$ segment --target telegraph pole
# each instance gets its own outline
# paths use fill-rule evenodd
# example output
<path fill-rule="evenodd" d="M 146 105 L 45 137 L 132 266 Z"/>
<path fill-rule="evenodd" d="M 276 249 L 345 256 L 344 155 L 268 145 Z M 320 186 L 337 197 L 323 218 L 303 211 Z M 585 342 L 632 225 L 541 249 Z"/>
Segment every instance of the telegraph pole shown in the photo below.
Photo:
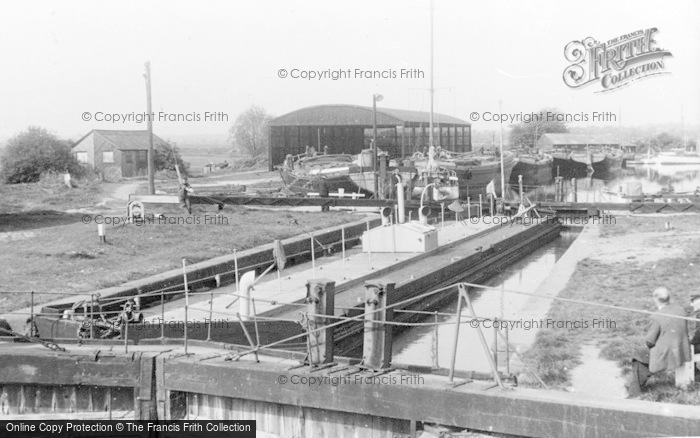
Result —
<path fill-rule="evenodd" d="M 434 96 L 434 54 L 434 44 L 433 15 L 434 15 L 433 0 L 431 0 L 430 7 L 430 118 L 429 123 L 430 127 L 429 140 L 429 147 L 434 146 L 434 122 L 433 124 L 434 110 L 433 104 Z"/>
<path fill-rule="evenodd" d="M 155 194 L 154 175 L 155 162 L 154 157 L 153 137 L 152 116 L 151 79 L 150 62 L 145 62 L 145 72 L 144 76 L 146 81 L 147 105 L 147 127 L 149 144 L 148 151 L 148 172 L 149 194 L 153 195 Z"/>

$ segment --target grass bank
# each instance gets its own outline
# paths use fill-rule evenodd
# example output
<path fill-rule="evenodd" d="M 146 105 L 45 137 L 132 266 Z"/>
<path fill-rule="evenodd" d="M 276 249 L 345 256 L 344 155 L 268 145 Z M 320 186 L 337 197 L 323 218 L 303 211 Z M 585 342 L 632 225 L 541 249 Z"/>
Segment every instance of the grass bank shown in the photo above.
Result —
<path fill-rule="evenodd" d="M 35 183 L 11 184 L 0 184 L 0 214 L 4 214 L 40 210 L 61 210 L 82 208 L 93 205 L 101 199 L 105 192 L 105 185 L 97 180 L 80 180 L 76 182 L 77 187 L 69 188 L 64 184 L 62 176 L 55 175 L 50 177 L 43 177 L 41 182 Z"/>
<path fill-rule="evenodd" d="M 594 302 L 650 311 L 656 310 L 650 294 L 656 287 L 665 286 L 671 291 L 673 301 L 689 308 L 689 297 L 697 292 L 700 281 L 700 215 L 677 215 L 677 216 L 617 217 L 615 224 L 601 225 L 599 238 L 591 256 L 579 262 L 573 275 L 559 297 Z M 629 377 L 631 356 L 634 350 L 643 345 L 649 319 L 648 315 L 619 310 L 554 301 L 546 317 L 558 322 L 579 322 L 578 327 L 546 328 L 539 331 L 535 343 L 526 353 L 526 357 L 547 384 L 558 389 L 570 385 L 570 370 L 580 363 L 580 345 L 587 343 L 599 347 L 602 357 L 619 363 L 625 377 Z M 692 391 L 682 391 L 673 387 L 673 374 L 658 374 L 650 382 L 650 389 L 641 399 L 689 404 L 700 404 L 700 395 L 697 383 Z M 673 230 L 664 232 L 665 223 L 670 220 Z"/>
<path fill-rule="evenodd" d="M 166 217 L 162 221 L 140 225 L 123 225 L 123 213 L 68 214 L 55 212 L 33 212 L 4 215 L 0 224 L 0 237 L 3 250 L 0 256 L 3 274 L 0 278 L 0 314 L 30 305 L 30 297 L 26 292 L 35 291 L 37 304 L 58 298 L 45 292 L 67 295 L 96 290 L 180 267 L 182 257 L 192 263 L 250 248 L 303 233 L 357 220 L 359 216 L 343 212 L 291 212 L 228 206 L 219 217 L 215 207 L 194 206 L 194 213 L 191 217 L 175 207 L 157 209 Z M 99 242 L 96 222 L 114 222 L 118 224 L 105 224 L 107 244 Z"/>

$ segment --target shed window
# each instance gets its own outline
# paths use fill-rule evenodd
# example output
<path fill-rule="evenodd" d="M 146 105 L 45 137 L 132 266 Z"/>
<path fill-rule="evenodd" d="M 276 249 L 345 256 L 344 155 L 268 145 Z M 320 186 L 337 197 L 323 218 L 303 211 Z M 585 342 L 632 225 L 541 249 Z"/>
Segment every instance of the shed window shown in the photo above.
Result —
<path fill-rule="evenodd" d="M 103 161 L 102 159 L 103 163 L 114 163 L 114 155 L 113 151 L 108 151 L 110 152 L 105 151 L 102 155 Z"/>
<path fill-rule="evenodd" d="M 88 156 L 87 152 L 77 152 L 76 155 L 77 160 L 79 163 L 86 164 L 88 161 Z"/>
<path fill-rule="evenodd" d="M 132 164 L 133 162 L 133 154 L 135 153 L 130 152 L 126 152 L 125 155 L 125 160 L 127 164 Z"/>
<path fill-rule="evenodd" d="M 141 163 L 146 163 L 147 161 L 147 151 L 138 151 L 138 161 Z"/>

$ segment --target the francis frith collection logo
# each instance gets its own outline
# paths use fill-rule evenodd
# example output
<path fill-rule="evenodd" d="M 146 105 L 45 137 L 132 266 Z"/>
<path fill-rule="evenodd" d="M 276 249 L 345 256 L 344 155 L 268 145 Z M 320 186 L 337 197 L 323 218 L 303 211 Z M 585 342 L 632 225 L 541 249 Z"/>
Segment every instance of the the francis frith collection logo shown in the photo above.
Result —
<path fill-rule="evenodd" d="M 664 57 L 673 55 L 668 51 L 658 47 L 654 35 L 659 29 L 649 28 L 622 35 L 605 42 L 598 41 L 591 37 L 586 38 L 581 41 L 573 41 L 565 46 L 565 57 L 571 64 L 564 70 L 563 79 L 566 85 L 572 88 L 579 88 L 599 82 L 602 89 L 597 93 L 612 91 L 628 85 L 637 80 L 656 75 L 667 74 Z"/>

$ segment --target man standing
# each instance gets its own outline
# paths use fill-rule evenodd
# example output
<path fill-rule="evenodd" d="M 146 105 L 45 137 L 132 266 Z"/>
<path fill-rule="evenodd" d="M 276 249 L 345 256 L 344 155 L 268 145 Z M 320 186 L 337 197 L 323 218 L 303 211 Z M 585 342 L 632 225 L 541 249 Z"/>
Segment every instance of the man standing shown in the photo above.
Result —
<path fill-rule="evenodd" d="M 641 389 L 646 383 L 651 374 L 667 370 L 674 370 L 681 366 L 690 359 L 690 347 L 687 320 L 674 317 L 686 317 L 687 313 L 680 305 L 670 304 L 670 294 L 666 288 L 661 287 L 654 290 L 652 295 L 658 310 L 651 318 L 651 322 L 645 339 L 646 347 L 638 350 L 632 358 L 632 378 L 629 389 L 629 397 L 635 397 L 641 394 Z"/>
<path fill-rule="evenodd" d="M 494 215 L 495 208 L 495 204 L 497 200 L 497 196 L 495 186 L 495 179 L 492 179 L 486 187 L 486 193 L 489 204 L 490 211 L 490 215 Z"/>
<path fill-rule="evenodd" d="M 178 193 L 178 199 L 180 203 L 180 207 L 186 208 L 189 214 L 193 213 L 192 212 L 191 207 L 190 194 L 194 192 L 188 181 L 188 179 L 185 175 L 180 183 L 180 187 Z"/>
<path fill-rule="evenodd" d="M 694 353 L 696 354 L 700 353 L 700 322 L 695 321 L 691 323 L 690 338 L 690 342 L 694 348 Z M 691 296 L 692 313 L 692 317 L 696 319 L 700 319 L 700 293 L 695 295 Z M 696 363 L 696 375 L 700 373 L 700 363 Z"/>

